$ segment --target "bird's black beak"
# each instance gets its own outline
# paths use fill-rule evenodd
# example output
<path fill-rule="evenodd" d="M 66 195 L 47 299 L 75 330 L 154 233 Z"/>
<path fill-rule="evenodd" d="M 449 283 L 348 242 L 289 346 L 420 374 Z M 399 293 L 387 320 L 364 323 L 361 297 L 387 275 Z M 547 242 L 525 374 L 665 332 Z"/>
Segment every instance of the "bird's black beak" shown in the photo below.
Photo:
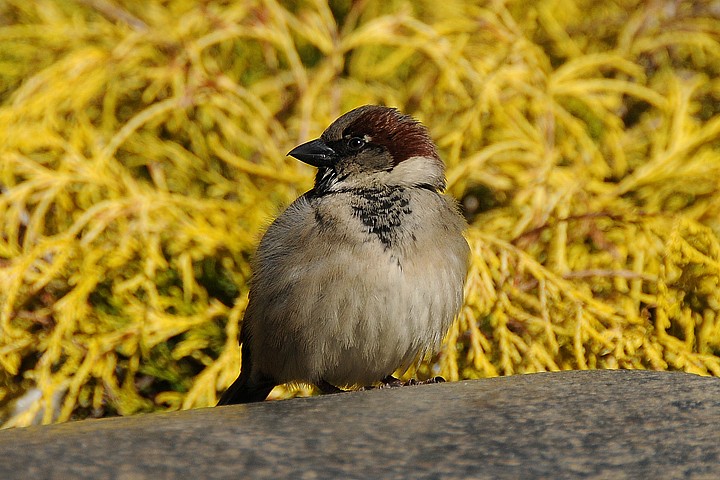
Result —
<path fill-rule="evenodd" d="M 336 152 L 326 144 L 323 140 L 319 138 L 300 145 L 291 150 L 287 155 L 295 158 L 303 162 L 316 167 L 327 167 L 333 164 L 336 156 Z"/>

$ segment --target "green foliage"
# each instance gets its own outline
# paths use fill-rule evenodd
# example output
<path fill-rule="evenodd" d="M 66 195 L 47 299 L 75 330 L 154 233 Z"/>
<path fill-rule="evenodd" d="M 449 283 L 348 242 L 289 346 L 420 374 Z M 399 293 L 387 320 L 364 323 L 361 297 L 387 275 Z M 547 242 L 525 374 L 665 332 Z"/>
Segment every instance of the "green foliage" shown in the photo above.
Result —
<path fill-rule="evenodd" d="M 720 375 L 720 29 L 712 1 L 681 2 L 501 1 L 388 2 L 167 1 L 163 2 L 6 0 L 0 6 L 0 409 L 6 426 L 144 411 L 208 406 L 234 378 L 239 367 L 238 328 L 245 306 L 252 251 L 270 217 L 311 185 L 312 169 L 284 156 L 291 147 L 314 136 L 344 111 L 365 103 L 389 104 L 418 117 L 429 127 L 448 166 L 449 192 L 462 200 L 471 224 L 467 234 L 473 253 L 465 305 L 440 354 L 407 374 L 439 374 L 454 379 L 573 368 L 652 368 Z M 276 389 L 276 397 L 297 394 L 301 386 Z"/>

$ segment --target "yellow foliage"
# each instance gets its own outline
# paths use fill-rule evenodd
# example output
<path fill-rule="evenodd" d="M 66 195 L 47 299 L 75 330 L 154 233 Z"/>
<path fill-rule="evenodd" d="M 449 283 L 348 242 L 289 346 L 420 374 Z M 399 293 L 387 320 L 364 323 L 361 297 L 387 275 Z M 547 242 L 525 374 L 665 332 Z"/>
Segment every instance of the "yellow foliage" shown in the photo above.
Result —
<path fill-rule="evenodd" d="M 245 307 L 250 255 L 268 219 L 312 184 L 312 169 L 284 156 L 290 148 L 314 136 L 344 111 L 365 103 L 389 104 L 416 116 L 429 127 L 448 166 L 449 192 L 462 200 L 471 224 L 467 234 L 473 252 L 465 304 L 441 354 L 409 373 L 458 379 L 562 369 L 645 368 L 720 375 L 720 26 L 713 2 L 516 0 L 473 2 L 460 0 L 368 2 L 189 1 L 144 2 L 83 0 L 73 2 L 6 0 L 0 6 L 0 414 L 6 426 L 154 410 L 209 406 L 235 377 L 239 367 L 238 328 Z M 275 396 L 297 395 L 299 386 L 276 390 Z"/>

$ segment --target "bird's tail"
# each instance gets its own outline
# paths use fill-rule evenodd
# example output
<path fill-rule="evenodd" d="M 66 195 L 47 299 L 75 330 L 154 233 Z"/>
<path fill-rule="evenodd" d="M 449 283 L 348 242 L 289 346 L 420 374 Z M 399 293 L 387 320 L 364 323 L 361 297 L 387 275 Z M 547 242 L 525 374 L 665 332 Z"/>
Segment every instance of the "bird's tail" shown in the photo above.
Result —
<path fill-rule="evenodd" d="M 226 405 L 250 403 L 263 401 L 276 385 L 276 383 L 270 380 L 263 380 L 259 382 L 253 382 L 241 373 L 241 374 L 235 381 L 223 394 L 218 402 L 217 406 Z"/>

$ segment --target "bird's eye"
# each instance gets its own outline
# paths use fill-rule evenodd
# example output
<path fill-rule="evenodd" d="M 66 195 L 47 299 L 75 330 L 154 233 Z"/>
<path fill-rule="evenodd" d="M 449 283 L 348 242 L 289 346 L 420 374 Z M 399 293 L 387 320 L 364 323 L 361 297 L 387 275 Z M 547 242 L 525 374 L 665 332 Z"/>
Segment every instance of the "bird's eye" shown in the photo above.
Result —
<path fill-rule="evenodd" d="M 359 137 L 352 137 L 347 140 L 347 148 L 353 151 L 357 151 L 361 149 L 365 144 L 365 140 Z"/>

